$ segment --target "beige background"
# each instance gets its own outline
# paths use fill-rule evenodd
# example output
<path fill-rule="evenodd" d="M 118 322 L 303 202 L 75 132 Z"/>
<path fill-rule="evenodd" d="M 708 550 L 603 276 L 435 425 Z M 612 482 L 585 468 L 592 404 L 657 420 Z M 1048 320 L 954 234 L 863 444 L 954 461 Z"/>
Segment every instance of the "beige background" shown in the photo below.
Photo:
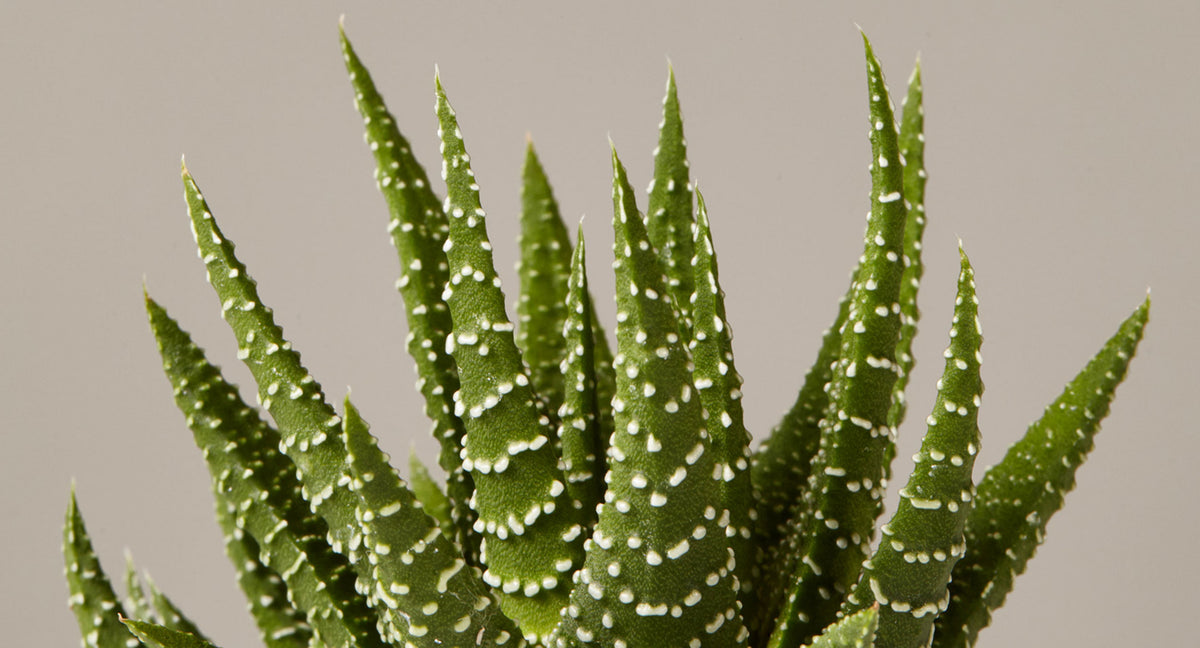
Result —
<path fill-rule="evenodd" d="M 61 577 L 60 526 L 71 478 L 107 569 L 120 573 L 124 546 L 216 641 L 228 648 L 258 643 L 212 519 L 208 475 L 172 400 L 141 310 L 142 280 L 241 384 L 249 384 L 193 251 L 177 174 L 181 152 L 306 362 L 336 400 L 353 384 L 357 404 L 398 459 L 412 446 L 433 457 L 406 355 L 395 260 L 335 38 L 339 14 L 425 164 L 437 169 L 432 79 L 435 62 L 462 120 L 507 285 L 512 287 L 518 185 L 525 133 L 532 132 L 569 220 L 586 213 L 594 288 L 608 294 L 609 134 L 642 187 L 649 177 L 667 58 L 676 66 L 694 173 L 709 201 L 752 429 L 761 435 L 790 403 L 857 256 L 869 188 L 865 81 L 856 21 L 872 36 L 897 94 L 920 50 L 926 75 L 929 188 L 924 333 L 918 340 L 910 420 L 919 424 L 931 404 L 953 298 L 958 236 L 976 265 L 985 335 L 984 465 L 994 462 L 1153 287 L 1152 325 L 1093 454 L 1031 568 L 983 638 L 985 646 L 1193 645 L 1194 637 L 1199 431 L 1189 410 L 1197 400 L 1197 178 L 1200 6 L 1193 2 L 1007 2 L 1003 11 L 966 3 L 761 3 L 752 9 L 688 3 L 594 2 L 586 11 L 552 3 L 338 3 L 113 1 L 72 6 L 8 2 L 0 10 L 0 291 L 0 397 L 5 421 L 0 456 L 4 645 L 70 646 L 78 640 Z M 921 425 L 905 426 L 901 458 L 917 447 Z"/>

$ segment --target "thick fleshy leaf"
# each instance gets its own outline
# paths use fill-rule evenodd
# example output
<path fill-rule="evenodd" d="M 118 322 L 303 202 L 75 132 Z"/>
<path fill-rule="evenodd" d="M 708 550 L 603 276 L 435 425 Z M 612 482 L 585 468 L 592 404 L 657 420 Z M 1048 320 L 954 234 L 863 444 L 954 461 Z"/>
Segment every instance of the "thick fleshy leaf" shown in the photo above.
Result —
<path fill-rule="evenodd" d="M 75 614 L 81 634 L 83 648 L 137 648 L 141 644 L 122 624 L 120 620 L 124 613 L 110 582 L 100 564 L 78 508 L 74 486 L 72 486 L 65 522 L 62 546 L 65 564 L 65 572 L 69 593 L 69 607 Z"/>
<path fill-rule="evenodd" d="M 874 648 L 875 640 L 878 623 L 878 606 L 872 606 L 843 618 L 823 631 L 811 644 L 811 648 Z"/>
<path fill-rule="evenodd" d="M 697 189 L 698 206 L 691 263 L 693 269 L 695 291 L 692 298 L 693 339 L 688 343 L 694 365 L 693 380 L 706 415 L 705 426 L 710 436 L 714 457 L 714 470 L 721 473 L 721 516 L 729 515 L 729 523 L 725 531 L 737 563 L 736 573 L 743 593 L 751 588 L 750 574 L 755 561 L 757 547 L 752 536 L 752 527 L 756 514 L 752 496 L 748 458 L 751 438 L 744 425 L 742 401 L 742 379 L 735 368 L 731 329 L 726 317 L 724 294 L 719 284 L 718 269 L 705 202 Z"/>
<path fill-rule="evenodd" d="M 410 451 L 409 460 L 410 488 L 427 515 L 434 519 L 448 539 L 454 540 L 453 526 L 450 502 L 419 458 L 415 451 Z"/>
<path fill-rule="evenodd" d="M 949 608 L 937 620 L 933 646 L 944 648 L 974 645 L 980 630 L 990 622 L 992 611 L 1002 605 L 1017 575 L 1022 573 L 1044 537 L 1047 522 L 1063 504 L 1065 494 L 1075 486 L 1075 473 L 1093 447 L 1101 420 L 1107 415 L 1118 384 L 1123 380 L 1149 318 L 1149 298 L 1124 321 L 1119 329 L 1016 444 L 1009 449 L 1002 461 L 989 469 L 980 481 L 966 528 L 966 554 L 953 569 Z"/>
<path fill-rule="evenodd" d="M 127 619 L 121 619 L 129 633 L 133 634 L 150 648 L 219 648 L 202 637 L 189 633 L 157 624 Z"/>
<path fill-rule="evenodd" d="M 237 581 L 248 602 L 248 608 L 258 628 L 261 640 L 267 648 L 307 648 L 312 637 L 312 631 L 303 612 L 293 607 L 288 597 L 288 588 L 280 576 L 261 560 L 261 550 L 257 541 L 237 526 L 236 506 L 232 506 L 218 489 L 214 488 L 216 517 L 223 534 L 226 554 L 237 573 Z"/>
<path fill-rule="evenodd" d="M 345 451 L 340 439 L 341 418 L 325 400 L 320 386 L 301 363 L 299 355 L 284 337 L 282 329 L 275 323 L 272 311 L 261 302 L 255 282 L 235 255 L 233 243 L 224 237 L 193 178 L 185 167 L 182 174 L 193 231 L 209 280 L 221 302 L 222 316 L 233 331 L 239 348 L 238 356 L 249 369 L 258 385 L 258 399 L 277 423 L 282 442 L 279 447 L 292 461 L 312 508 L 327 521 L 331 546 L 339 553 L 345 551 L 345 545 L 358 531 L 353 518 L 354 496 L 340 484 L 346 476 Z"/>
<path fill-rule="evenodd" d="M 903 195 L 907 210 L 903 258 L 904 268 L 899 297 L 901 326 L 896 351 L 897 378 L 893 390 L 893 401 L 889 420 L 892 428 L 898 428 L 904 419 L 906 408 L 905 390 L 914 364 L 912 349 L 920 314 L 917 304 L 917 298 L 924 269 L 922 261 L 922 240 L 926 222 L 924 200 L 927 177 L 924 162 L 924 127 L 923 94 L 920 65 L 918 60 L 909 81 L 908 91 L 904 101 L 899 136 L 900 153 L 903 164 Z M 890 472 L 890 457 L 887 463 Z"/>
<path fill-rule="evenodd" d="M 771 646 L 800 645 L 832 621 L 846 594 L 856 581 L 866 558 L 886 486 L 885 459 L 890 455 L 894 432 L 887 419 L 896 376 L 895 353 L 899 329 L 899 297 L 906 212 L 902 197 L 903 181 L 894 115 L 880 65 L 864 35 L 867 63 L 872 153 L 871 211 L 865 237 L 865 247 L 842 336 L 841 348 L 829 389 L 830 401 L 821 423 L 822 435 L 818 459 L 810 477 L 812 506 L 794 524 L 796 560 L 792 587 L 771 639 Z"/>
<path fill-rule="evenodd" d="M 470 475 L 462 470 L 460 455 L 465 428 L 453 411 L 452 397 L 459 385 L 456 366 L 446 347 L 446 338 L 452 328 L 450 312 L 440 295 L 450 275 L 442 249 L 448 233 L 448 223 L 423 167 L 417 162 L 366 69 L 342 30 L 341 41 L 346 66 L 355 91 L 355 104 L 363 118 L 366 138 L 376 161 L 376 182 L 388 205 L 390 216 L 388 229 L 399 256 L 402 273 L 396 285 L 404 300 L 409 333 L 405 344 L 416 365 L 417 385 L 425 400 L 425 411 L 433 422 L 432 433 L 441 445 L 439 464 L 447 475 L 447 491 L 456 525 L 454 534 L 471 564 L 477 564 L 479 537 L 471 530 L 475 516 L 467 504 L 473 489 Z"/>
<path fill-rule="evenodd" d="M 649 201 L 647 215 L 647 229 L 650 242 L 662 256 L 668 289 L 681 316 L 682 332 L 689 332 L 692 318 L 690 298 L 694 290 L 694 280 L 691 262 L 693 255 L 693 188 L 690 182 L 686 148 L 673 68 L 669 68 L 667 87 L 663 102 L 663 117 L 660 127 L 659 143 L 655 151 L 654 177 L 649 188 Z"/>
<path fill-rule="evenodd" d="M 594 315 L 588 292 L 585 243 L 581 227 L 578 236 L 578 242 L 573 254 L 566 302 L 566 316 L 561 334 L 564 344 L 564 354 L 559 369 L 565 381 L 564 399 L 558 413 L 560 423 L 558 432 L 567 491 L 573 506 L 581 510 L 584 516 L 583 523 L 589 527 L 595 522 L 596 506 L 601 500 L 606 463 L 603 454 L 608 442 L 601 429 L 601 403 L 597 391 Z"/>
<path fill-rule="evenodd" d="M 543 398 L 550 409 L 557 410 L 563 399 L 563 378 L 558 366 L 563 356 L 565 340 L 561 334 L 566 317 L 566 300 L 571 269 L 571 243 L 547 178 L 533 147 L 529 140 L 523 171 L 521 230 L 519 239 L 520 257 L 518 264 L 520 291 L 516 309 L 518 316 L 517 343 L 530 369 L 530 379 L 536 392 Z"/>
<path fill-rule="evenodd" d="M 242 401 L 235 388 L 223 379 L 219 370 L 207 361 L 203 353 L 156 302 L 147 297 L 146 305 L 165 371 L 174 388 L 176 403 L 183 412 L 208 465 L 228 517 L 234 521 L 232 534 L 236 540 L 243 533 L 253 536 L 260 550 L 259 559 L 286 582 L 289 602 L 304 613 L 317 641 L 332 647 L 376 648 L 385 645 L 375 631 L 376 616 L 355 592 L 353 573 L 344 557 L 334 553 L 326 540 L 327 524 L 310 511 L 309 504 L 298 496 L 293 467 L 287 458 L 272 448 L 280 444 L 279 435 Z M 307 633 L 307 626 L 292 621 L 287 608 L 268 606 L 274 609 L 269 619 L 271 635 L 283 638 Z"/>
<path fill-rule="evenodd" d="M 443 295 L 454 321 L 454 330 L 446 345 L 460 370 L 460 390 L 455 396 L 456 415 L 463 417 L 467 432 L 463 452 L 464 469 L 471 470 L 476 489 L 472 502 L 478 515 L 475 529 L 485 534 L 481 555 L 487 583 L 503 590 L 502 608 L 531 640 L 552 630 L 571 590 L 569 575 L 583 562 L 581 516 L 570 504 L 554 443 L 557 427 L 540 404 L 513 336 L 514 326 L 505 312 L 505 300 L 495 268 L 478 190 L 459 126 L 439 80 L 437 84 L 437 107 L 443 159 L 442 174 L 448 187 L 445 208 L 451 227 L 445 247 L 451 275 Z"/>
<path fill-rule="evenodd" d="M 380 616 L 389 641 L 395 646 L 429 647 L 450 645 L 503 646 L 517 633 L 515 626 L 497 611 L 499 604 L 474 570 L 468 567 L 459 550 L 444 536 L 436 523 L 417 506 L 415 497 L 393 469 L 349 398 L 345 399 L 343 439 L 352 476 L 351 487 L 359 500 L 355 515 L 362 527 L 362 548 L 371 566 L 369 577 L 359 579 L 368 600 Z"/>
<path fill-rule="evenodd" d="M 980 441 L 977 416 L 983 388 L 979 373 L 981 340 L 973 272 L 965 253 L 961 255 L 961 270 L 949 346 L 945 353 L 946 361 L 933 410 L 927 420 L 928 428 L 907 484 L 900 492 L 900 502 L 890 521 L 882 526 L 882 538 L 843 610 L 852 613 L 878 603 L 880 620 L 876 638 L 880 646 L 892 648 L 917 648 L 929 645 L 935 619 L 949 604 L 948 584 L 952 570 L 965 551 L 964 531 L 973 493 L 972 472 Z"/>
<path fill-rule="evenodd" d="M 625 173 L 614 151 L 614 242 L 617 300 L 617 395 L 612 399 L 617 430 L 608 451 L 608 485 L 593 534 L 586 546 L 588 555 L 557 636 L 564 642 L 636 646 L 661 645 L 666 638 L 679 645 L 732 646 L 745 644 L 746 635 L 737 606 L 733 561 L 723 532 L 729 521 L 720 514 L 720 473 L 714 474 L 715 459 L 711 440 L 704 428 L 701 404 L 691 379 L 689 354 L 679 335 L 678 318 Z"/>

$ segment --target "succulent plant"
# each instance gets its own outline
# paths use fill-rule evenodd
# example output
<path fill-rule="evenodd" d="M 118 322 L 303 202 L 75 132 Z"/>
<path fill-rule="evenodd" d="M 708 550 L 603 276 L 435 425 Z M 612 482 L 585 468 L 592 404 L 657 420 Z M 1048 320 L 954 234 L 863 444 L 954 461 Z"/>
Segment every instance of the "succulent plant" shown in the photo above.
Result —
<path fill-rule="evenodd" d="M 743 421 L 740 387 L 705 202 L 690 178 L 674 76 L 669 77 L 646 215 L 614 149 L 613 182 L 617 323 L 613 350 L 593 310 L 581 234 L 573 245 L 532 144 L 525 158 L 518 321 L 509 318 L 485 226 L 486 219 L 456 116 L 438 80 L 436 92 L 445 197 L 439 199 L 343 32 L 342 46 L 403 270 L 397 285 L 407 308 L 408 343 L 447 477 L 443 490 L 414 455 L 408 483 L 400 478 L 348 397 L 339 413 L 300 362 L 185 166 L 182 184 L 199 254 L 257 388 L 259 408 L 249 405 L 159 304 L 146 295 L 150 323 L 175 395 L 213 476 L 217 518 L 263 641 L 269 648 L 478 646 L 899 647 L 972 645 L 1024 569 L 1087 454 L 1146 325 L 1149 302 L 1140 305 L 1028 432 L 976 485 L 971 478 L 979 445 L 981 336 L 972 266 L 963 253 L 945 367 L 920 450 L 894 513 L 876 531 L 901 421 L 918 313 L 925 182 L 921 75 L 914 71 L 898 125 L 880 66 L 866 40 L 872 189 L 863 255 L 794 405 L 755 450 Z M 144 589 L 129 563 L 123 604 L 99 564 L 72 492 L 63 540 L 71 602 L 87 647 L 211 647 L 212 643 L 151 583 Z"/>

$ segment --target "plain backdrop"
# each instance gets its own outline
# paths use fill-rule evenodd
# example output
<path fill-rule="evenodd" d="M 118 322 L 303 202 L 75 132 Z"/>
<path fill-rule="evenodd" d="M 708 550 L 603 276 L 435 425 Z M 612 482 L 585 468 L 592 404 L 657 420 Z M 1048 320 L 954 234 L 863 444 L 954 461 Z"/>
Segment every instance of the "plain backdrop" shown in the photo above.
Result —
<path fill-rule="evenodd" d="M 336 38 L 339 15 L 422 161 L 438 169 L 433 83 L 435 63 L 459 116 L 482 191 L 500 272 L 512 288 L 521 160 L 527 132 L 534 138 L 569 223 L 585 214 L 593 288 L 611 329 L 610 136 L 640 187 L 649 180 L 668 58 L 677 74 L 693 173 L 707 197 L 745 394 L 748 424 L 760 439 L 791 403 L 859 253 L 869 190 L 865 74 L 858 24 L 871 36 L 898 97 L 919 51 L 926 86 L 928 200 L 922 330 L 896 473 L 902 483 L 933 398 L 953 302 L 959 238 L 976 266 L 985 342 L 982 468 L 996 461 L 1152 288 L 1152 323 L 1091 456 L 1039 553 L 982 640 L 984 646 L 1193 645 L 1197 588 L 1197 367 L 1198 196 L 1200 5 L 1194 2 L 495 3 L 355 2 L 113 2 L 101 3 L 5 2 L 0 9 L 0 406 L 4 420 L 0 450 L 0 607 L 6 645 L 70 646 L 79 640 L 61 573 L 61 523 L 72 478 L 103 565 L 120 575 L 124 548 L 218 642 L 227 648 L 258 643 L 212 517 L 209 476 L 171 397 L 142 309 L 142 282 L 242 386 L 250 384 L 194 252 L 178 178 L 181 153 L 305 362 L 336 402 L 353 385 L 356 402 L 392 456 L 435 457 L 405 351 L 402 306 L 392 286 L 398 270 Z"/>

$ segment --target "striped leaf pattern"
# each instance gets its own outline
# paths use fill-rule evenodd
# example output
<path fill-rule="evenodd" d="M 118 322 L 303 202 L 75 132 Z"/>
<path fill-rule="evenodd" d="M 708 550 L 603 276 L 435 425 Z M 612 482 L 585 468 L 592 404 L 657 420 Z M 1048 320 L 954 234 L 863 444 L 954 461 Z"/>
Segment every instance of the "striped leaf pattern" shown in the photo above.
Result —
<path fill-rule="evenodd" d="M 308 503 L 296 495 L 295 470 L 285 456 L 270 450 L 281 443 L 281 437 L 250 408 L 173 319 L 153 300 L 147 297 L 146 306 L 165 370 L 175 392 L 175 399 L 205 457 L 217 491 L 222 494 L 225 509 L 234 522 L 233 537 L 248 533 L 260 548 L 260 560 L 286 584 L 289 602 L 305 614 L 307 624 L 288 623 L 287 608 L 277 609 L 271 620 L 280 625 L 260 630 L 282 638 L 311 629 L 315 640 L 334 647 L 372 647 L 385 645 L 375 630 L 376 616 L 355 592 L 354 574 L 344 557 L 333 552 L 326 538 L 329 530 L 324 521 L 310 512 Z"/>
<path fill-rule="evenodd" d="M 439 646 L 444 644 L 505 645 L 517 633 L 514 625 L 497 612 L 498 601 L 466 563 L 458 549 L 441 532 L 437 525 L 416 506 L 414 496 L 396 474 L 356 409 L 346 398 L 343 436 L 351 475 L 350 488 L 359 498 L 355 514 L 362 527 L 362 547 L 371 566 L 369 577 L 360 579 L 360 590 L 366 590 L 368 601 L 379 614 L 386 638 L 392 645 Z"/>
<path fill-rule="evenodd" d="M 339 415 L 289 344 L 185 167 L 185 198 L 200 257 L 255 383 L 260 409 L 249 406 L 159 304 L 146 297 L 148 317 L 178 404 L 212 474 L 218 523 L 263 641 L 269 648 L 598 647 L 913 648 L 971 646 L 1024 569 L 1087 454 L 1148 321 L 1148 299 L 977 488 L 970 479 L 979 439 L 981 337 L 973 270 L 962 254 L 955 311 L 942 379 L 916 463 L 876 549 L 872 545 L 913 364 L 925 199 L 923 88 L 917 64 L 898 127 L 880 65 L 865 37 L 871 141 L 871 203 L 862 258 L 794 404 L 756 452 L 751 453 L 707 205 L 691 180 L 674 72 L 669 72 L 646 216 L 615 150 L 612 154 L 617 353 L 608 345 L 589 291 L 584 238 L 573 247 L 542 165 L 530 143 L 525 154 L 517 324 L 509 318 L 472 166 L 458 120 L 438 79 L 434 88 L 446 199 L 439 199 L 343 30 L 342 48 L 403 272 L 396 285 L 405 303 L 411 353 L 446 477 L 445 491 L 412 454 L 409 484 L 402 480 L 349 398 Z M 198 628 L 128 562 L 124 608 L 100 567 L 72 493 L 62 543 L 71 603 L 87 648 L 213 648 Z"/>
<path fill-rule="evenodd" d="M 437 110 L 443 158 L 442 175 L 448 186 L 445 207 L 451 225 L 445 248 L 451 274 L 443 294 L 454 321 L 454 332 L 446 344 L 460 370 L 461 388 L 455 396 L 456 414 L 464 419 L 467 432 L 463 452 L 464 468 L 471 471 L 476 488 L 472 503 L 478 515 L 476 530 L 485 534 L 481 553 L 487 583 L 504 591 L 503 608 L 531 639 L 548 633 L 556 624 L 570 590 L 569 574 L 581 564 L 583 538 L 579 513 L 571 506 L 552 440 L 556 429 L 532 387 L 527 368 L 514 341 L 514 326 L 505 311 L 504 297 L 492 258 L 492 247 L 486 233 L 485 216 L 459 125 L 439 80 L 437 84 Z"/>
<path fill-rule="evenodd" d="M 363 119 L 366 138 L 376 162 L 376 182 L 388 205 L 390 216 L 388 230 L 398 254 L 402 273 L 396 285 L 404 300 L 408 325 L 407 348 L 416 363 L 417 387 L 424 397 L 426 414 L 433 420 L 432 434 L 442 446 L 438 464 L 448 473 L 447 493 L 456 525 L 454 536 L 471 564 L 477 564 L 479 539 L 472 529 L 475 517 L 468 504 L 473 488 L 469 471 L 463 471 L 460 457 L 465 429 L 462 422 L 454 413 L 453 394 L 458 390 L 458 375 L 454 361 L 446 349 L 446 340 L 452 328 L 449 309 L 440 296 L 450 274 L 442 248 L 448 234 L 448 224 L 439 199 L 435 195 L 425 171 L 412 155 L 409 143 L 400 132 L 370 76 L 345 35 L 344 30 L 340 30 L 343 55 L 355 93 L 355 104 Z"/>

